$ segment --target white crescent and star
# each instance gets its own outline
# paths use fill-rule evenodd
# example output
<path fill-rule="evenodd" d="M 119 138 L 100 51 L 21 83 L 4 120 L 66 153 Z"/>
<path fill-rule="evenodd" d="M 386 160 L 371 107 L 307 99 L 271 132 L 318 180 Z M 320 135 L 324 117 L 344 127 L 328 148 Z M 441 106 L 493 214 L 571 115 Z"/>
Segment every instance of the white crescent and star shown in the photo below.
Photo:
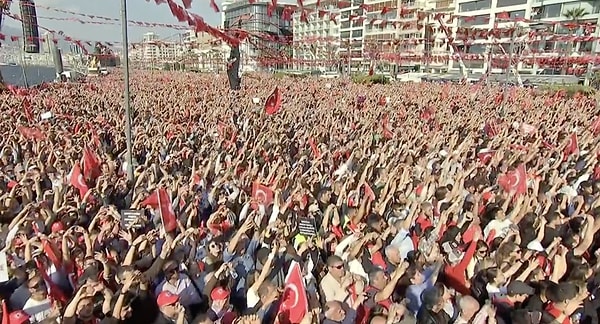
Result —
<path fill-rule="evenodd" d="M 290 299 L 286 300 L 286 306 L 290 307 L 288 308 L 293 308 L 297 306 L 299 299 L 298 295 L 299 295 L 298 289 L 296 285 L 292 283 L 291 283 L 286 287 L 290 290 L 289 291 L 293 292 L 293 304 L 290 305 Z"/>
<path fill-rule="evenodd" d="M 263 203 L 267 200 L 267 195 L 265 191 L 257 188 L 257 189 L 255 192 L 256 200 L 257 198 L 258 202 Z"/>

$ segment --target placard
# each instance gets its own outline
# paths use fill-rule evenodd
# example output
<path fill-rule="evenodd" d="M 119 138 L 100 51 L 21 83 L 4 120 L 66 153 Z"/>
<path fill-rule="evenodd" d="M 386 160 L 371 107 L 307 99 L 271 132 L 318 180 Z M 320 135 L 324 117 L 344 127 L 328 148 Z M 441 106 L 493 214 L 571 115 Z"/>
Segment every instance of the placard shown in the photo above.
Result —
<path fill-rule="evenodd" d="M 312 237 L 316 236 L 317 232 L 316 227 L 316 223 L 314 219 L 315 218 L 299 217 L 297 220 L 299 233 L 302 235 Z"/>
<path fill-rule="evenodd" d="M 140 218 L 144 216 L 144 211 L 142 210 L 121 210 L 120 215 L 121 213 L 121 220 L 124 227 L 129 229 L 130 228 L 140 228 L 141 226 L 140 221 L 139 223 Z"/>

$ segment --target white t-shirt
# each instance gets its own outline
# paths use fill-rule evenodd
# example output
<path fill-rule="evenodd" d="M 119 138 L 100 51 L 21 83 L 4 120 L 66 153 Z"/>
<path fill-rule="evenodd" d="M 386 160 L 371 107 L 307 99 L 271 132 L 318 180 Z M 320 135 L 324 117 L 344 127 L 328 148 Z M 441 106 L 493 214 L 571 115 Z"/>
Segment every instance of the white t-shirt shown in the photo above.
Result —
<path fill-rule="evenodd" d="M 247 296 L 246 294 L 247 302 L 247 306 L 248 308 L 252 308 L 256 306 L 259 303 L 260 299 L 257 293 L 251 288 L 250 287 L 247 291 Z"/>
<path fill-rule="evenodd" d="M 493 230 L 495 231 L 495 237 L 505 237 L 508 233 L 510 225 L 512 225 L 512 221 L 511 220 L 507 218 L 507 219 L 500 221 L 495 219 L 489 222 L 487 226 L 484 229 L 484 235 L 485 239 L 487 239 L 490 232 Z"/>
<path fill-rule="evenodd" d="M 37 301 L 29 297 L 22 310 L 30 316 L 30 321 L 34 322 L 38 322 L 42 321 L 47 318 L 50 314 L 52 309 L 52 304 L 47 298 L 41 301 Z"/>

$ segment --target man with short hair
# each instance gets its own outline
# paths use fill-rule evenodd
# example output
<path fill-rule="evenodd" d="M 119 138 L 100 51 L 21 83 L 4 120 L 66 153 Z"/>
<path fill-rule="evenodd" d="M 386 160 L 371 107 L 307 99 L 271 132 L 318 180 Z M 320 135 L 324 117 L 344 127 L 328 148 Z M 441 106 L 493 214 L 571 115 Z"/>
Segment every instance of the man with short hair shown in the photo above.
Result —
<path fill-rule="evenodd" d="M 328 258 L 326 262 L 328 269 L 328 273 L 321 279 L 320 286 L 325 302 L 333 301 L 337 301 L 346 303 L 349 296 L 347 289 L 353 283 L 347 276 L 344 261 L 339 256 L 333 255 Z"/>

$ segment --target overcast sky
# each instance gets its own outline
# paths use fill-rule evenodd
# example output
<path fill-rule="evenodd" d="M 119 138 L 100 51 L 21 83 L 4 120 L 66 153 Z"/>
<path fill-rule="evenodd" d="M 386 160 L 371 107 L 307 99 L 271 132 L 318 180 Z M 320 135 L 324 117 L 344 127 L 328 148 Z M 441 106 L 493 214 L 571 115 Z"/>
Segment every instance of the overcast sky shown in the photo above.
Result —
<path fill-rule="evenodd" d="M 38 25 L 57 31 L 61 30 L 70 37 L 86 41 L 96 41 L 116 42 L 121 40 L 121 25 L 110 25 L 84 24 L 74 21 L 54 20 L 46 19 L 42 17 L 73 18 L 100 21 L 99 19 L 91 19 L 44 9 L 37 7 Z M 90 15 L 114 18 L 120 18 L 120 0 L 35 0 L 36 5 Z M 176 18 L 172 16 L 167 4 L 157 5 L 154 0 L 147 1 L 143 0 L 128 0 L 128 16 L 129 20 L 141 21 L 153 23 L 179 24 Z M 220 23 L 220 14 L 213 11 L 209 6 L 209 0 L 192 0 L 192 8 L 188 10 L 203 17 L 207 23 L 217 27 Z M 129 42 L 139 42 L 144 33 L 152 31 L 157 32 L 162 39 L 178 34 L 177 30 L 166 28 L 149 28 L 129 26 Z M 20 31 L 20 24 L 5 16 L 3 24 L 12 27 L 17 27 Z M 14 14 L 19 14 L 18 0 L 14 0 L 10 10 Z M 173 0 L 178 4 L 183 5 L 182 0 Z M 215 0 L 220 6 L 222 0 Z M 45 33 L 41 29 L 40 34 Z"/>

